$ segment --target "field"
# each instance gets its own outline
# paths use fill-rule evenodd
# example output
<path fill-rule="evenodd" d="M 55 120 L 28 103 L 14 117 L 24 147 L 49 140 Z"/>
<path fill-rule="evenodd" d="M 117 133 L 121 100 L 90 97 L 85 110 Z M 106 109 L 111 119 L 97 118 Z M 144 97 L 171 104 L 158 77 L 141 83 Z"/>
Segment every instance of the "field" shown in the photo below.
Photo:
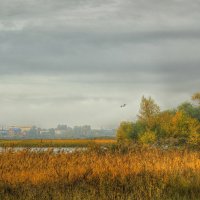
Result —
<path fill-rule="evenodd" d="M 61 153 L 55 154 L 50 150 L 46 152 L 32 152 L 28 150 L 17 152 L 7 151 L 0 153 L 0 199 L 7 200 L 17 199 L 20 200 L 33 200 L 37 199 L 48 200 L 102 200 L 148 200 L 146 199 L 169 200 L 173 199 L 180 200 L 200 200 L 200 152 L 189 150 L 181 150 L 173 149 L 167 150 L 145 147 L 134 147 L 126 151 L 116 148 L 103 149 L 98 147 L 81 152 L 65 153 Z"/>
<path fill-rule="evenodd" d="M 30 139 L 28 140 L 0 140 L 0 147 L 85 147 L 89 145 L 97 144 L 102 145 L 107 145 L 116 143 L 116 140 L 114 139 Z"/>

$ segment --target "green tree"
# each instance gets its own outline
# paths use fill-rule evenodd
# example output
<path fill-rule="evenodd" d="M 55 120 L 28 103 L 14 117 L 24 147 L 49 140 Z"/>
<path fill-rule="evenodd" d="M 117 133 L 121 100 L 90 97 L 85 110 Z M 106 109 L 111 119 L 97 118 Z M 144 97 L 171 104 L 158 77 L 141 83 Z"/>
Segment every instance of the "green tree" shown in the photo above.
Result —
<path fill-rule="evenodd" d="M 117 139 L 118 141 L 129 140 L 134 138 L 134 123 L 132 122 L 128 122 L 124 121 L 120 123 L 120 125 L 117 130 Z"/>
<path fill-rule="evenodd" d="M 196 106 L 189 102 L 186 102 L 182 103 L 182 104 L 178 106 L 177 110 L 180 111 L 184 112 L 184 113 L 193 118 L 195 118 L 199 120 L 200 122 L 200 108 L 197 106 Z"/>
<path fill-rule="evenodd" d="M 151 131 L 146 131 L 148 132 L 145 132 L 139 136 L 139 142 L 143 144 L 151 144 L 155 142 L 156 140 L 156 134 L 155 133 Z"/>
<path fill-rule="evenodd" d="M 158 138 L 165 138 L 169 137 L 173 134 L 172 125 L 172 119 L 175 114 L 175 113 L 172 112 L 168 110 L 164 111 L 160 113 L 159 114 L 156 118 L 156 127 L 154 131 L 156 132 Z"/>
<path fill-rule="evenodd" d="M 146 131 L 146 125 L 143 121 L 139 120 L 137 120 L 134 124 L 134 137 L 132 138 L 137 139 L 138 139 L 138 136 Z"/>
<path fill-rule="evenodd" d="M 140 105 L 140 108 L 138 118 L 139 120 L 144 122 L 145 124 L 146 122 L 147 128 L 148 130 L 152 129 L 154 127 L 155 123 L 155 117 L 160 113 L 160 109 L 159 107 L 151 97 L 147 98 L 146 99 L 143 95 Z"/>
<path fill-rule="evenodd" d="M 190 117 L 183 112 L 182 111 L 178 111 L 172 118 L 172 120 L 171 131 L 174 137 L 185 137 L 185 138 L 189 137 L 190 134 L 196 134 L 200 133 L 200 124 L 198 120 Z"/>

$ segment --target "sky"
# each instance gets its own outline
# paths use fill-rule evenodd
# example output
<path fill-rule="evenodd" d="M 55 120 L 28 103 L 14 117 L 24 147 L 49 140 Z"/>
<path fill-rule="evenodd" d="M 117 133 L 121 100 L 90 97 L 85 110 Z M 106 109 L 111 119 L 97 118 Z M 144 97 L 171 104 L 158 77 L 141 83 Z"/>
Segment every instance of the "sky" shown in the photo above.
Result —
<path fill-rule="evenodd" d="M 47 128 L 54 127 L 58 124 L 66 124 L 70 126 L 89 124 L 94 128 L 116 128 L 122 120 L 135 120 L 138 112 L 142 95 L 151 96 L 162 109 L 172 108 L 185 101 L 190 101 L 191 94 L 200 91 L 200 11 L 200 0 L 170 0 L 166 1 L 154 0 L 42 0 L 0 0 L 0 125 L 34 125 Z M 124 108 L 119 107 L 124 103 L 128 105 Z"/>

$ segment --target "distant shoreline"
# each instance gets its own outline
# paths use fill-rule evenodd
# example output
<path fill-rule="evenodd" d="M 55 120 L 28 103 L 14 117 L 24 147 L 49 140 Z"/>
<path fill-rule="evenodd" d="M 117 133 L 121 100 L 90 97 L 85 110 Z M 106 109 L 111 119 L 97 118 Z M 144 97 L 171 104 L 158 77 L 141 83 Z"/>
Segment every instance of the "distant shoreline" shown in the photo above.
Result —
<path fill-rule="evenodd" d="M 117 142 L 115 138 L 94 138 L 90 139 L 24 139 L 26 140 L 19 139 L 15 140 L 17 139 L 12 140 L 2 139 L 0 141 L 0 147 L 85 147 L 91 145 L 102 145 L 106 146 L 107 145 L 114 144 Z"/>

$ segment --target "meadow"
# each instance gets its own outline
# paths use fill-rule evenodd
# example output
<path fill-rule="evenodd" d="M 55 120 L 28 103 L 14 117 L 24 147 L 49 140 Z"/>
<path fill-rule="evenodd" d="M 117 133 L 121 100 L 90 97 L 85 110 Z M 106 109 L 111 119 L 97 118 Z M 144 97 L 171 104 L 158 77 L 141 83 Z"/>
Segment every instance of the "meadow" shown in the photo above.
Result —
<path fill-rule="evenodd" d="M 162 200 L 200 200 L 200 152 L 192 150 L 184 149 L 180 150 L 176 149 L 170 149 L 166 150 L 150 147 L 142 147 L 134 146 L 128 149 L 124 149 L 117 146 L 113 146 L 107 149 L 104 149 L 98 146 L 94 146 L 88 150 L 69 153 L 60 152 L 56 154 L 51 150 L 44 152 L 32 152 L 27 149 L 19 152 L 14 152 L 10 150 L 0 153 L 0 199 L 7 200 L 33 200 L 37 199 L 48 200 L 50 199 L 55 200 L 101 200 L 145 200 L 149 199 Z"/>
<path fill-rule="evenodd" d="M 7 140 L 3 139 L 5 140 L 0 140 L 0 147 L 31 147 L 29 148 L 34 147 L 86 147 L 89 145 L 108 145 L 116 143 L 116 140 L 114 139 L 36 139 L 18 140 Z"/>

